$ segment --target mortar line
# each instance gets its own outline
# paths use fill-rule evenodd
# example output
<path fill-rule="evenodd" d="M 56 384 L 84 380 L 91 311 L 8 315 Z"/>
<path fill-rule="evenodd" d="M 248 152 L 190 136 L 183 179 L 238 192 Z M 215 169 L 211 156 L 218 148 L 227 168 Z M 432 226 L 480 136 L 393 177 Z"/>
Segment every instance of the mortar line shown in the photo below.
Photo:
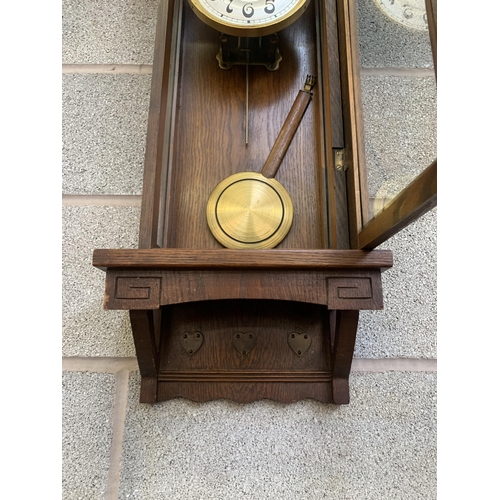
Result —
<path fill-rule="evenodd" d="M 389 372 L 393 371 L 398 372 L 437 372 L 437 359 L 433 358 L 354 358 L 352 365 L 352 372 Z M 138 371 L 138 365 L 135 357 L 63 357 L 63 361 L 62 365 L 63 371 L 84 371 L 106 373 L 117 373 L 122 370 L 134 371 Z"/>
<path fill-rule="evenodd" d="M 62 64 L 62 74 L 152 74 L 153 64 Z"/>
<path fill-rule="evenodd" d="M 115 373 L 115 374 L 123 370 L 134 371 L 138 371 L 138 365 L 136 357 L 76 357 L 63 357 L 62 362 L 62 367 L 63 371 L 74 372 L 82 372 Z"/>
<path fill-rule="evenodd" d="M 109 467 L 106 491 L 104 496 L 105 500 L 117 500 L 119 493 L 119 487 L 121 467 L 121 461 L 124 437 L 128 395 L 129 370 L 121 370 L 116 373 L 115 384 L 115 397 L 112 416 L 112 426 L 113 432 L 112 437 L 110 457 L 110 465 Z"/>
<path fill-rule="evenodd" d="M 435 77 L 435 73 L 433 68 L 415 68 L 393 67 L 376 67 L 374 68 L 360 68 L 360 72 L 361 76 L 396 76 L 400 77 L 404 76 L 415 77 Z"/>
<path fill-rule="evenodd" d="M 62 195 L 62 206 L 116 206 L 139 207 L 141 206 L 142 195 Z"/>
<path fill-rule="evenodd" d="M 354 358 L 351 369 L 354 372 L 437 372 L 437 359 L 431 358 Z"/>

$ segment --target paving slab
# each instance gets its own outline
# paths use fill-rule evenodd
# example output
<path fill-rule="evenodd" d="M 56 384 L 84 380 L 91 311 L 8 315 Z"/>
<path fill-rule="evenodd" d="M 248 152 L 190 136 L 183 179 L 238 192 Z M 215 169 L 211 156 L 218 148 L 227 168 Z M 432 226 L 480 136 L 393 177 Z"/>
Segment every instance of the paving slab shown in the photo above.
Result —
<path fill-rule="evenodd" d="M 358 33 L 360 60 L 361 66 L 366 68 L 381 67 L 428 68 L 433 68 L 432 53 L 428 31 L 421 31 L 407 27 L 395 21 L 386 15 L 378 6 L 379 0 L 357 0 Z M 425 0 L 419 0 L 423 9 Z"/>
<path fill-rule="evenodd" d="M 93 250 L 99 248 L 137 248 L 139 225 L 140 209 L 136 207 L 81 207 L 65 206 L 62 212 L 63 247 L 62 278 L 62 323 L 63 327 L 62 340 L 62 356 L 135 356 L 135 352 L 129 318 L 127 311 L 104 311 L 103 306 L 105 273 L 91 265 Z"/>
<path fill-rule="evenodd" d="M 396 357 L 437 358 L 437 208 L 435 208 L 377 248 L 393 250 L 394 266 L 382 274 L 384 301 L 384 309 L 380 311 L 361 311 L 354 354 L 357 357 L 379 358 Z"/>
<path fill-rule="evenodd" d="M 347 406 L 327 405 L 308 400 L 289 405 L 266 401 L 243 405 L 223 400 L 200 404 L 178 399 L 151 406 L 138 403 L 139 376 L 135 373 L 131 379 L 124 440 L 119 498 L 149 500 L 160 498 L 177 499 L 236 500 L 245 498 L 283 500 L 333 499 L 344 500 L 435 499 L 436 493 L 436 375 L 432 373 L 393 373 L 353 374 L 351 378 L 351 404 Z"/>
<path fill-rule="evenodd" d="M 141 195 L 151 80 L 151 75 L 137 74 L 63 74 L 62 83 L 62 194 L 118 194 Z"/>
<path fill-rule="evenodd" d="M 62 0 L 62 64 L 152 64 L 153 58 L 157 10 L 157 0 L 101 0 L 97 2 L 93 0 Z"/>
<path fill-rule="evenodd" d="M 62 383 L 62 500 L 102 499 L 106 490 L 109 466 L 112 435 L 112 414 L 115 382 L 113 374 L 93 373 L 63 372 Z"/>

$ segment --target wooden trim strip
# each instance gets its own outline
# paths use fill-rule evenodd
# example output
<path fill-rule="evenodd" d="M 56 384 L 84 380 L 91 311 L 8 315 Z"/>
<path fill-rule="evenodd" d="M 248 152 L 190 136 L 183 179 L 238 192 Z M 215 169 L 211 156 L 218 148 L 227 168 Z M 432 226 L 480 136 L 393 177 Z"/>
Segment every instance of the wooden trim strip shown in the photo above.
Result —
<path fill-rule="evenodd" d="M 346 156 L 344 160 L 349 167 L 345 175 L 347 187 L 348 200 L 350 248 L 358 248 L 357 238 L 363 224 L 363 216 L 367 211 L 364 206 L 363 185 L 362 180 L 364 176 L 360 173 L 364 170 L 364 136 L 360 102 L 361 90 L 359 56 L 357 48 L 355 0 L 337 0 L 337 10 L 342 92 L 344 126 L 345 130 L 345 148 Z"/>
<path fill-rule="evenodd" d="M 100 249 L 94 250 L 93 259 L 93 266 L 103 269 L 114 268 L 155 269 L 155 270 L 168 269 L 217 268 L 221 269 L 240 268 L 254 269 L 258 268 L 289 269 L 332 269 L 336 268 L 347 269 L 371 269 L 390 268 L 393 264 L 392 250 L 378 250 L 374 252 L 368 252 L 360 250 L 232 250 L 228 249 L 218 250 L 214 249 L 206 250 L 158 248 L 156 249 Z"/>
<path fill-rule="evenodd" d="M 158 382 L 217 382 L 221 383 L 254 382 L 274 382 L 297 383 L 310 383 L 331 382 L 332 378 L 331 372 L 327 371 L 295 372 L 272 372 L 268 371 L 256 372 L 216 371 L 210 371 L 160 371 L 158 378 Z"/>
<path fill-rule="evenodd" d="M 158 244 L 158 228 L 161 178 L 163 162 L 163 141 L 167 126 L 166 121 L 169 97 L 167 85 L 172 47 L 175 42 L 174 32 L 178 29 L 174 24 L 175 0 L 159 0 L 158 9 L 152 78 L 146 144 L 143 179 L 143 185 L 139 239 L 139 248 L 155 248 Z"/>
<path fill-rule="evenodd" d="M 437 0 L 425 0 L 425 3 L 428 21 L 430 39 L 433 56 L 434 68 L 436 78 L 437 80 Z"/>
<path fill-rule="evenodd" d="M 391 237 L 437 205 L 437 160 L 436 160 L 404 189 L 374 218 L 373 218 L 359 234 L 359 248 L 366 250 L 373 249 Z"/>
<path fill-rule="evenodd" d="M 369 220 L 368 199 L 368 184 L 366 166 L 365 149 L 365 140 L 361 84 L 360 71 L 360 61 L 357 18 L 357 0 L 348 0 L 349 4 L 348 20 L 350 27 L 350 38 L 353 79 L 352 96 L 355 115 L 355 123 L 354 130 L 357 136 L 356 140 L 357 154 L 357 163 L 354 172 L 357 176 L 357 180 L 359 193 L 359 200 L 361 215 L 361 225 Z M 356 248 L 355 244 L 350 248 Z"/>

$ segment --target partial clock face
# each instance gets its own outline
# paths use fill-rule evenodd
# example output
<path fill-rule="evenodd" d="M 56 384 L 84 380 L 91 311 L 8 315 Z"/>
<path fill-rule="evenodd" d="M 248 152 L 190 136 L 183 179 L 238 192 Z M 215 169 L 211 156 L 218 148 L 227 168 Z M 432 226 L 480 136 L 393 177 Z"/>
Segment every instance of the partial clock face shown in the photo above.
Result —
<path fill-rule="evenodd" d="M 392 20 L 406 27 L 420 31 L 428 31 L 427 15 L 425 5 L 425 0 L 374 0 L 377 6 Z"/>
<path fill-rule="evenodd" d="M 310 0 L 192 0 L 188 0 L 195 13 L 202 21 L 225 34 L 237 36 L 263 36 L 274 33 L 293 23 L 306 9 Z"/>

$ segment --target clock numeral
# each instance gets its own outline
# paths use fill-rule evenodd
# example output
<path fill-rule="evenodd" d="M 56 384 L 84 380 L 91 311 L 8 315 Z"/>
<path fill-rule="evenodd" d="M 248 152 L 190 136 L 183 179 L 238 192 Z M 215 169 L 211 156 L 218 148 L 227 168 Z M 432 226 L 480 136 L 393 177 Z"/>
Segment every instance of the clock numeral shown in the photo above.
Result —
<path fill-rule="evenodd" d="M 272 14 L 275 10 L 274 0 L 266 0 L 266 6 L 264 9 L 265 12 L 269 14 Z"/>
<path fill-rule="evenodd" d="M 406 8 L 403 13 L 403 14 L 406 19 L 411 19 L 413 17 L 413 13 L 411 9 L 410 8 Z"/>
<path fill-rule="evenodd" d="M 251 18 L 252 17 L 254 13 L 254 9 L 251 3 L 248 3 L 243 6 L 242 11 L 243 15 L 247 18 Z"/>
<path fill-rule="evenodd" d="M 234 9 L 233 9 L 230 7 L 232 2 L 233 2 L 233 0 L 229 0 L 229 4 L 226 8 L 226 12 L 228 13 L 232 13 Z"/>

